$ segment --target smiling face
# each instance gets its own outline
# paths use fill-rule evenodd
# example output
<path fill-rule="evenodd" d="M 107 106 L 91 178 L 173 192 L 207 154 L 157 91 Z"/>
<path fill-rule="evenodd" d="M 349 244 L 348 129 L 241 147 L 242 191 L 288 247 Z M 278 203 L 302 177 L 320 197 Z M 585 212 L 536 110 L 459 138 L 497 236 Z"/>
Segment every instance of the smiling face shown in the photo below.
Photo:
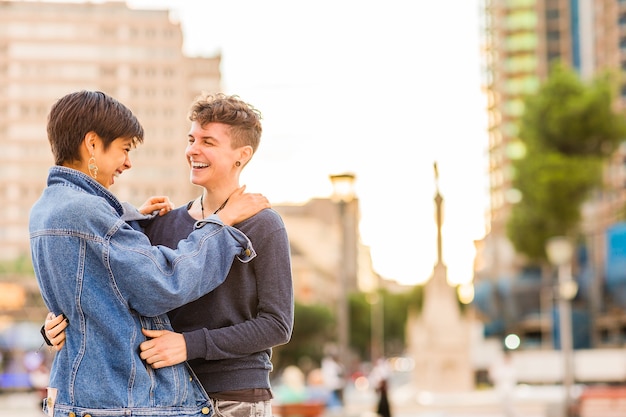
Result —
<path fill-rule="evenodd" d="M 225 187 L 237 187 L 240 168 L 236 167 L 236 161 L 240 162 L 242 167 L 244 163 L 242 151 L 245 147 L 233 149 L 231 143 L 230 126 L 222 123 L 211 123 L 201 126 L 197 121 L 193 121 L 188 136 L 188 142 L 185 154 L 190 167 L 190 179 L 192 183 L 210 189 Z"/>
<path fill-rule="evenodd" d="M 129 151 L 133 149 L 133 143 L 132 139 L 124 138 L 118 138 L 114 139 L 105 151 L 103 143 L 98 137 L 93 143 L 94 147 L 94 155 L 98 169 L 96 180 L 103 186 L 108 189 L 114 184 L 116 177 L 126 170 L 132 167 L 129 155 Z"/>

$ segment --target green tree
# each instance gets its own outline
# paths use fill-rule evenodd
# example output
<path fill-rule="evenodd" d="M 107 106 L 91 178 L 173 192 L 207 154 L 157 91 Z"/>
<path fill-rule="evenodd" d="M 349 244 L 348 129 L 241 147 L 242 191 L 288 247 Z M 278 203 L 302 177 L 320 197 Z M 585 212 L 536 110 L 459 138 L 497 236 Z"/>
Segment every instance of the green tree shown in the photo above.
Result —
<path fill-rule="evenodd" d="M 26 255 L 21 255 L 15 259 L 6 261 L 0 262 L 0 274 L 16 274 L 25 276 L 34 277 L 34 271 L 30 257 Z"/>
<path fill-rule="evenodd" d="M 580 208 L 593 189 L 601 186 L 604 162 L 626 136 L 626 125 L 623 115 L 613 111 L 612 85 L 609 76 L 600 76 L 585 85 L 575 73 L 562 65 L 557 64 L 552 69 L 549 77 L 537 94 L 526 99 L 524 114 L 520 122 L 519 138 L 526 148 L 525 156 L 513 161 L 514 172 L 513 187 L 521 192 L 522 200 L 513 206 L 507 226 L 507 233 L 517 251 L 526 255 L 530 261 L 541 262 L 545 260 L 545 243 L 548 238 L 559 235 L 577 236 L 581 217 Z"/>
<path fill-rule="evenodd" d="M 382 303 L 383 345 L 385 356 L 400 355 L 406 346 L 406 325 L 410 306 L 418 306 L 421 302 L 422 286 L 416 286 L 410 291 L 399 293 L 392 293 L 383 289 L 378 292 L 379 299 L 377 303 Z M 363 293 L 352 294 L 350 301 L 350 345 L 352 350 L 365 360 L 369 360 L 371 356 L 372 318 L 372 309 L 378 307 L 369 302 L 369 294 Z"/>
<path fill-rule="evenodd" d="M 520 138 L 537 152 L 552 151 L 568 156 L 597 157 L 605 157 L 611 154 L 624 139 L 626 128 L 623 114 L 616 112 L 613 107 L 616 88 L 616 84 L 608 73 L 599 75 L 587 83 L 582 82 L 576 72 L 557 62 L 552 67 L 548 78 L 538 93 L 527 98 L 520 126 Z"/>
<path fill-rule="evenodd" d="M 294 328 L 290 342 L 274 349 L 273 363 L 275 368 L 274 373 L 277 374 L 288 365 L 296 365 L 304 369 L 320 363 L 324 353 L 323 349 L 328 342 L 337 343 L 336 320 L 335 315 L 331 308 L 323 305 L 309 305 L 296 302 L 294 314 Z M 382 289 L 379 294 L 383 304 L 383 331 L 385 352 L 388 356 L 401 354 L 404 349 L 407 315 L 410 308 L 420 308 L 422 300 L 422 286 L 415 286 L 412 290 L 402 293 L 391 293 Z M 350 348 L 365 360 L 370 358 L 371 333 L 372 329 L 371 312 L 372 305 L 368 302 L 366 293 L 356 293 L 349 296 L 350 324 Z"/>
<path fill-rule="evenodd" d="M 290 342 L 274 349 L 273 363 L 275 368 L 275 373 L 289 365 L 299 365 L 303 359 L 319 363 L 323 355 L 323 347 L 330 340 L 335 340 L 334 323 L 335 319 L 333 313 L 328 307 L 320 305 L 307 305 L 296 302 L 294 308 L 294 325 L 292 335 Z"/>

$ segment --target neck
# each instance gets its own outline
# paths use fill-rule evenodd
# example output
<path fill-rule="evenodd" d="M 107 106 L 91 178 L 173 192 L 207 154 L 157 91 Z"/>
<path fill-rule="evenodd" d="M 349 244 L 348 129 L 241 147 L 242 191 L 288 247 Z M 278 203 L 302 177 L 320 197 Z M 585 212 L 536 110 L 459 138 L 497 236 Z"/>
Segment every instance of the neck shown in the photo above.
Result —
<path fill-rule="evenodd" d="M 201 195 L 198 199 L 198 203 L 202 217 L 203 218 L 207 217 L 212 214 L 219 212 L 224 206 L 226 202 L 229 197 L 235 190 L 238 186 L 236 188 L 220 190 L 213 190 L 206 188 L 203 191 Z"/>

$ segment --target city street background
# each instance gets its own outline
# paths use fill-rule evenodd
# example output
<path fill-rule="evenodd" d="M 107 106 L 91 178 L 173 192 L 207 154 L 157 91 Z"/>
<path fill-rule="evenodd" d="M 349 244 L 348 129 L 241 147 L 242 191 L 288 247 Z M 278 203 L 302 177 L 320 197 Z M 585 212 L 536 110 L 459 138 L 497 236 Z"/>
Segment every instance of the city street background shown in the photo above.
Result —
<path fill-rule="evenodd" d="M 506 417 L 499 404 L 497 396 L 493 390 L 478 391 L 464 394 L 435 395 L 430 399 L 433 403 L 426 405 L 418 405 L 415 393 L 401 391 L 392 393 L 392 417 Z M 558 400 L 560 392 L 557 387 L 546 387 L 534 388 L 528 387 L 520 389 L 515 405 L 520 417 L 558 417 Z M 0 397 L 0 416 L 5 417 L 41 417 L 45 415 L 40 409 L 38 393 L 2 393 Z M 347 401 L 346 407 L 341 410 L 327 410 L 324 416 L 333 417 L 376 417 L 375 410 L 377 397 L 373 392 L 358 393 L 353 390 L 349 390 L 346 397 Z"/>
<path fill-rule="evenodd" d="M 585 84 L 607 68 L 621 75 L 626 71 L 626 0 L 453 0 L 442 2 L 334 0 L 299 1 L 131 0 L 127 2 L 0 2 L 0 144 L 3 150 L 0 177 L 0 256 L 4 257 L 0 277 L 0 346 L 3 359 L 0 411 L 2 417 L 41 415 L 37 393 L 8 391 L 27 387 L 41 341 L 39 328 L 46 313 L 29 260 L 28 213 L 43 188 L 50 158 L 44 123 L 51 104 L 69 89 L 99 89 L 118 97 L 136 113 L 146 129 L 147 144 L 132 152 L 134 167 L 112 189 L 121 200 L 140 205 L 148 195 L 167 194 L 178 206 L 201 194 L 188 182 L 188 168 L 182 156 L 188 126 L 185 109 L 199 89 L 237 94 L 260 109 L 265 119 L 262 145 L 243 178 L 249 191 L 266 193 L 288 228 L 294 265 L 294 295 L 299 305 L 318 305 L 333 310 L 338 334 L 311 342 L 300 334 L 304 348 L 338 340 L 340 353 L 355 349 L 355 363 L 342 359 L 345 369 L 399 354 L 417 361 L 412 383 L 396 374 L 390 389 L 393 417 L 503 417 L 500 395 L 490 387 L 486 371 L 510 350 L 518 377 L 513 401 L 520 417 L 561 417 L 563 392 L 577 384 L 624 386 L 626 379 L 626 168 L 626 133 L 614 135 L 616 147 L 596 166 L 555 151 L 552 135 L 532 134 L 546 128 L 579 153 L 598 137 L 607 144 L 601 128 L 618 126 L 626 106 L 626 78 L 616 81 L 614 98 Z M 376 391 L 349 386 L 343 410 L 328 410 L 328 417 L 372 417 L 377 398 Z M 328 177 L 353 172 L 350 193 L 339 197 Z M 550 256 L 548 243 L 558 237 L 568 246 L 567 257 Z M 509 221 L 550 218 L 558 225 L 564 217 L 577 220 L 554 229 L 543 223 Z M 604 168 L 597 182 L 584 187 L 588 165 Z M 563 61 L 572 73 L 547 77 L 553 63 Z M 626 407 L 626 389 L 601 401 Z M 481 389 L 446 393 L 450 385 L 466 382 Z M 619 109 L 615 120 L 581 111 Z M 346 317 L 353 306 L 346 293 L 361 296 L 359 313 Z M 444 200 L 445 222 L 433 220 L 435 190 L 438 214 Z M 536 96 L 553 107 L 543 108 L 527 99 Z M 398 295 L 410 293 L 410 303 L 405 307 Z M 533 251 L 520 250 L 527 238 Z M 608 417 L 607 411 L 583 416 Z M 299 347 L 295 337 L 285 348 Z M 575 194 L 590 198 L 575 202 Z M 563 166 L 575 167 L 565 176 Z M 577 193 L 558 194 L 571 188 Z"/>

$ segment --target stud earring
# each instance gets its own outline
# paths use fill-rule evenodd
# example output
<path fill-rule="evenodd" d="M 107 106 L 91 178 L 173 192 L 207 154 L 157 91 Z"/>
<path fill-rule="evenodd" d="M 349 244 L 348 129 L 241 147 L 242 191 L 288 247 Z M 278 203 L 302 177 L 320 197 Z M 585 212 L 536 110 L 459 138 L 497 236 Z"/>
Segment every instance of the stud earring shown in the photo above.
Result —
<path fill-rule="evenodd" d="M 88 169 L 91 176 L 95 179 L 97 179 L 98 169 L 95 158 L 95 154 L 92 154 L 88 162 Z"/>
<path fill-rule="evenodd" d="M 240 161 L 236 161 L 235 164 L 236 167 L 238 167 L 242 164 L 241 163 Z"/>

